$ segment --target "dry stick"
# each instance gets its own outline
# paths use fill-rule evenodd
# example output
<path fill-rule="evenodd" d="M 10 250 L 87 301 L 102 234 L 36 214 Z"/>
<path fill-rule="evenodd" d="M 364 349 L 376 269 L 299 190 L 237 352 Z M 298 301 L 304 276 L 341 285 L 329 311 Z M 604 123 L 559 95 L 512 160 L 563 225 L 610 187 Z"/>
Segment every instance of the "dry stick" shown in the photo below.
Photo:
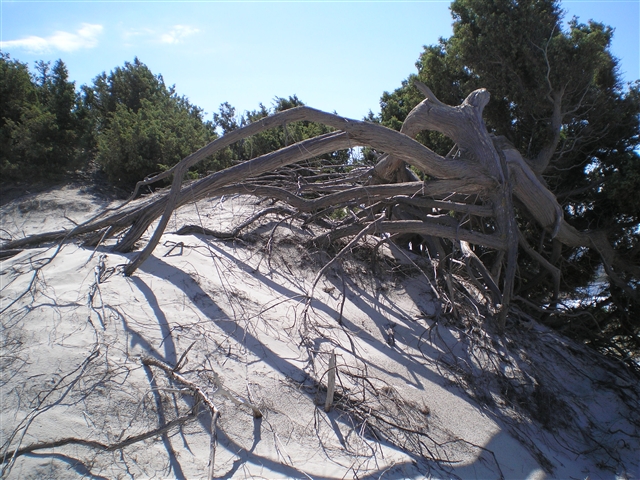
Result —
<path fill-rule="evenodd" d="M 349 186 L 343 190 L 315 198 L 310 199 L 300 197 L 290 191 L 280 187 L 253 183 L 259 179 L 252 178 L 248 181 L 216 189 L 216 196 L 236 194 L 244 194 L 278 199 L 304 212 L 313 212 L 353 201 L 361 202 L 365 201 L 370 202 L 380 199 L 389 199 L 393 200 L 396 196 L 405 199 L 409 196 L 427 196 L 446 195 L 454 191 L 470 195 L 483 193 L 483 187 L 481 183 L 473 183 L 467 180 L 432 180 L 425 182 L 420 181 L 392 184 Z M 434 201 L 428 205 L 449 210 L 466 212 L 484 216 L 487 212 L 486 207 L 476 206 L 455 202 Z M 202 198 L 202 188 L 194 184 L 193 191 L 196 198 Z M 419 198 L 413 198 L 413 202 L 418 202 Z M 469 206 L 473 211 L 469 212 Z"/>
<path fill-rule="evenodd" d="M 383 220 L 378 225 L 378 233 L 411 233 L 420 234 L 426 236 L 436 236 L 442 238 L 448 238 L 454 241 L 463 240 L 498 250 L 505 250 L 507 247 L 507 241 L 501 236 L 494 234 L 485 234 L 469 230 L 446 226 L 426 218 L 425 220 Z M 347 236 L 354 235 L 360 231 L 361 226 L 356 224 L 340 228 L 319 236 L 314 240 L 318 245 L 323 246 L 327 245 L 336 240 Z"/>
<path fill-rule="evenodd" d="M 435 200 L 424 198 L 416 198 L 404 196 L 398 196 L 392 199 L 393 201 L 407 204 L 422 208 L 434 208 L 449 211 L 455 211 L 485 217 L 493 217 L 495 213 L 492 207 L 481 205 L 469 204 L 460 202 Z"/>
<path fill-rule="evenodd" d="M 217 434 L 216 425 L 219 414 L 219 410 L 199 386 L 188 380 L 176 372 L 176 367 L 173 368 L 163 362 L 148 356 L 143 356 L 141 362 L 147 366 L 154 366 L 163 370 L 167 375 L 185 385 L 192 391 L 197 400 L 203 402 L 209 409 L 212 417 L 211 428 L 210 455 L 208 476 L 209 480 L 213 479 L 214 470 L 215 452 L 217 440 Z"/>
<path fill-rule="evenodd" d="M 107 452 L 119 450 L 140 441 L 160 435 L 177 426 L 182 425 L 197 418 L 192 412 L 190 414 L 177 418 L 158 428 L 141 434 L 128 437 L 123 441 L 112 444 L 105 444 L 101 442 L 73 437 L 68 437 L 53 441 L 36 443 L 13 451 L 9 451 L 1 460 L 3 463 L 18 457 L 38 450 L 55 448 L 67 445 L 79 445 Z"/>
<path fill-rule="evenodd" d="M 344 277 L 344 269 L 341 270 L 342 290 L 342 299 L 341 301 L 338 322 L 339 325 L 342 325 L 343 313 L 345 303 L 346 299 L 346 283 Z"/>
<path fill-rule="evenodd" d="M 58 245 L 55 250 L 52 256 L 44 260 L 42 264 L 34 268 L 34 272 L 28 286 L 24 291 L 5 306 L 0 310 L 0 314 L 3 314 L 5 312 L 15 304 L 27 294 L 35 288 L 35 283 L 41 270 L 49 264 L 55 259 L 62 247 L 61 245 Z M 33 260 L 32 256 L 29 260 Z"/>
<path fill-rule="evenodd" d="M 21 444 L 31 424 L 36 417 L 51 409 L 56 405 L 60 404 L 80 380 L 89 364 L 100 354 L 97 343 L 90 355 L 78 366 L 72 371 L 65 375 L 58 381 L 57 385 L 38 398 L 38 405 L 20 421 L 18 425 L 3 444 L 2 448 L 5 449 L 2 455 L 2 459 L 0 463 L 7 463 L 0 472 L 2 477 L 9 474 L 16 457 L 16 453 L 19 449 L 12 451 L 10 455 L 7 450 L 15 437 L 21 432 L 17 445 Z M 49 396 L 53 396 L 55 392 L 61 395 L 49 404 L 45 404 Z M 67 379 L 73 376 L 76 372 L 80 372 L 74 377 L 67 383 Z"/>
<path fill-rule="evenodd" d="M 92 260 L 93 257 L 97 251 L 100 245 L 108 235 L 113 229 L 113 227 L 109 226 L 111 227 L 106 228 L 104 232 L 101 237 L 96 244 L 94 249 L 86 263 L 87 263 Z"/>
<path fill-rule="evenodd" d="M 504 155 L 500 152 L 501 163 L 506 180 L 501 184 L 501 202 L 500 207 L 496 206 L 496 217 L 499 228 L 498 232 L 506 237 L 507 242 L 506 251 L 506 261 L 502 288 L 501 303 L 501 308 L 499 309 L 496 328 L 500 334 L 504 331 L 511 301 L 515 286 L 518 264 L 518 233 L 519 229 L 517 224 L 513 196 L 513 188 L 508 178 L 509 172 Z"/>
<path fill-rule="evenodd" d="M 213 416 L 217 410 L 213 403 L 202 389 L 201 387 L 187 379 L 177 372 L 174 368 L 163 362 L 154 358 L 147 356 L 143 356 L 141 361 L 144 365 L 151 366 L 155 366 L 163 370 L 173 379 L 185 385 L 193 391 L 196 398 L 205 403 L 209 408 Z M 262 414 L 260 410 L 248 401 L 244 399 L 240 401 L 218 383 L 217 387 L 221 394 L 228 398 L 237 406 L 245 405 L 251 409 L 253 414 L 254 418 L 261 418 Z M 213 373 L 217 380 L 217 374 L 213 372 Z"/>
<path fill-rule="evenodd" d="M 329 412 L 332 406 L 335 389 L 336 365 L 336 355 L 335 350 L 331 352 L 329 361 L 328 380 L 327 395 L 325 403 L 325 412 Z"/>
<path fill-rule="evenodd" d="M 173 213 L 177 204 L 182 185 L 183 177 L 187 170 L 186 163 L 179 163 L 177 167 L 171 189 L 167 201 L 167 205 L 159 223 L 151 238 L 145 247 L 124 269 L 124 274 L 129 277 L 151 254 L 159 242 Z"/>
<path fill-rule="evenodd" d="M 372 222 L 363 229 L 332 259 L 318 272 L 311 287 L 311 290 L 308 296 L 309 299 L 311 299 L 316 286 L 318 282 L 331 265 L 340 258 L 349 250 L 365 235 L 375 228 L 381 221 L 384 217 L 384 215 L 380 215 L 376 220 Z M 308 299 L 308 304 L 310 301 Z"/>
<path fill-rule="evenodd" d="M 164 241 L 166 242 L 162 245 L 166 247 L 168 246 L 172 247 L 162 256 L 164 257 L 168 257 L 176 248 L 180 248 L 178 255 L 178 256 L 182 256 L 185 247 L 184 242 L 179 242 L 177 243 L 169 241 Z"/>
<path fill-rule="evenodd" d="M 208 476 L 208 480 L 213 480 L 214 476 L 215 457 L 217 441 L 217 421 L 219 417 L 219 411 L 212 412 L 211 429 L 210 452 L 209 467 Z"/>
<path fill-rule="evenodd" d="M 163 370 L 167 375 L 185 385 L 191 390 L 198 401 L 201 401 L 208 406 L 212 416 L 211 425 L 210 455 L 208 477 L 209 480 L 213 479 L 214 473 L 216 447 L 217 445 L 217 421 L 220 415 L 219 411 L 213 403 L 199 386 L 185 378 L 176 371 L 177 367 L 172 368 L 163 362 L 148 356 L 144 356 L 141 360 L 144 365 L 151 366 L 155 366 Z M 262 414 L 259 409 L 248 401 L 240 402 L 219 384 L 217 384 L 218 390 L 237 405 L 246 405 L 250 407 L 253 412 L 254 418 L 261 418 Z M 180 358 L 179 364 L 188 351 Z M 217 380 L 217 375 L 214 373 Z M 194 345 L 192 344 L 189 349 Z"/>
<path fill-rule="evenodd" d="M 379 414 L 374 409 L 368 408 L 360 400 L 349 394 L 342 394 L 344 398 L 353 405 L 353 409 L 358 416 L 362 418 L 363 422 L 363 427 L 367 420 L 368 415 L 390 427 L 395 428 L 406 433 L 416 435 L 416 436 L 426 438 L 436 446 L 441 447 L 445 446 L 448 442 L 440 444 L 423 429 L 420 430 L 403 426 L 390 420 Z M 439 458 L 432 454 L 427 446 L 423 444 L 426 448 L 430 455 L 430 460 L 439 463 L 444 463 L 452 465 L 460 462 L 446 458 Z M 368 422 L 372 431 L 377 438 L 379 432 L 383 436 L 387 436 L 381 426 Z M 362 377 L 370 384 L 375 391 L 377 391 L 366 377 Z M 457 439 L 453 441 L 461 441 L 469 444 L 471 443 L 461 439 Z M 484 447 L 476 446 L 485 451 L 492 452 Z"/>
<path fill-rule="evenodd" d="M 440 294 L 432 283 L 428 276 L 424 272 L 409 256 L 402 248 L 389 242 L 389 246 L 394 246 L 396 250 L 404 256 L 421 274 L 425 278 L 433 293 L 435 294 L 436 298 L 440 299 Z M 389 238 L 382 241 L 375 247 L 378 247 L 384 241 L 392 240 L 390 236 Z"/>
<path fill-rule="evenodd" d="M 174 372 L 178 372 L 183 366 L 182 362 L 186 357 L 189 352 L 196 343 L 195 340 L 183 353 L 177 363 L 173 370 Z"/>
<path fill-rule="evenodd" d="M 22 249 L 9 249 L 7 250 L 0 250 L 0 259 L 3 259 L 12 257 L 16 255 L 17 255 L 23 251 Z"/>
<path fill-rule="evenodd" d="M 495 294 L 497 299 L 501 300 L 502 294 L 490 272 L 488 270 L 484 264 L 471 248 L 468 242 L 460 240 L 460 248 L 465 260 L 466 265 L 469 273 L 470 278 L 475 279 L 470 270 L 471 261 L 473 261 L 486 283 L 490 290 Z"/>

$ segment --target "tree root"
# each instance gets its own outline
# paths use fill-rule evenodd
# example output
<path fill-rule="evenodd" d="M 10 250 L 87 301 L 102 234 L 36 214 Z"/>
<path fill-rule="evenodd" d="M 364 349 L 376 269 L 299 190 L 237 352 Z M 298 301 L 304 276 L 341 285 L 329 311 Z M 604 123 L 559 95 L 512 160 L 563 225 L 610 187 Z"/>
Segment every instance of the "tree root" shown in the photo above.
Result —
<path fill-rule="evenodd" d="M 290 215 L 307 212 L 316 220 L 325 211 L 351 211 L 350 222 L 323 224 L 331 229 L 315 238 L 314 244 L 323 248 L 345 236 L 358 236 L 380 212 L 387 218 L 376 224 L 375 234 L 402 234 L 395 239 L 412 237 L 444 239 L 454 245 L 446 255 L 461 249 L 470 266 L 475 265 L 487 287 L 503 305 L 495 322 L 499 331 L 504 329 L 517 275 L 519 244 L 537 264 L 553 274 L 557 292 L 558 271 L 553 262 L 523 243 L 516 220 L 515 200 L 522 208 L 517 212 L 530 218 L 559 242 L 569 246 L 595 249 L 601 257 L 605 270 L 612 282 L 636 300 L 640 294 L 625 280 L 625 276 L 640 277 L 640 268 L 619 258 L 604 236 L 594 232 L 580 232 L 566 222 L 557 199 L 543 184 L 518 152 L 504 140 L 489 134 L 482 120 L 482 113 L 489 100 L 489 93 L 483 89 L 472 92 L 458 107 L 448 106 L 439 101 L 427 87 L 417 82 L 417 86 L 426 98 L 407 116 L 400 133 L 372 123 L 348 119 L 302 106 L 267 117 L 225 135 L 187 157 L 169 170 L 138 183 L 134 196 L 140 188 L 174 176 L 170 190 L 136 202 L 131 197 L 116 209 L 109 209 L 73 229 L 44 233 L 7 242 L 0 248 L 7 255 L 20 248 L 48 242 L 62 242 L 81 237 L 90 245 L 97 245 L 122 234 L 113 248 L 119 252 L 130 252 L 154 222 L 158 221 L 151 238 L 124 269 L 125 275 L 131 275 L 153 253 L 175 209 L 207 197 L 234 194 L 246 194 L 279 200 L 285 204 L 259 213 L 230 232 L 215 232 L 204 227 L 184 226 L 178 233 L 198 232 L 229 239 L 267 213 L 286 212 Z M 226 147 L 260 132 L 293 121 L 318 122 L 337 130 L 294 144 L 229 168 L 184 186 L 183 177 L 191 166 Z M 277 170 L 339 149 L 367 146 L 385 153 L 373 168 L 360 167 L 347 174 L 335 170 L 330 174 L 320 173 L 305 178 L 297 169 Z M 413 139 L 421 130 L 439 131 L 454 141 L 457 154 L 442 157 Z M 495 251 L 500 263 L 492 267 L 493 276 L 479 259 L 478 252 Z M 406 171 L 406 163 L 426 175 L 427 181 L 417 183 L 415 176 Z"/>

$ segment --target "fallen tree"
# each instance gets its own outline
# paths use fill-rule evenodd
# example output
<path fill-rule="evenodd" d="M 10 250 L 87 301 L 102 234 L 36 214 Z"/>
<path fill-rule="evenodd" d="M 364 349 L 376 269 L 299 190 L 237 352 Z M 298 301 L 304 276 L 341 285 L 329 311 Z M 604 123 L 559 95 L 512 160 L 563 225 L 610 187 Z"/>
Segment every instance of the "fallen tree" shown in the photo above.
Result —
<path fill-rule="evenodd" d="M 288 205 L 287 213 L 324 226 L 329 230 L 312 241 L 317 245 L 325 246 L 341 238 L 363 234 L 380 236 L 381 241 L 392 241 L 428 255 L 443 269 L 449 259 L 462 258 L 471 276 L 481 284 L 498 330 L 503 330 L 514 295 L 519 252 L 527 255 L 559 283 L 559 269 L 529 244 L 519 230 L 517 216 L 527 216 L 563 245 L 596 249 L 611 281 L 637 300 L 637 293 L 619 276 L 619 272 L 640 276 L 640 268 L 618 258 L 605 238 L 596 232 L 578 231 L 566 222 L 559 203 L 517 150 L 503 138 L 489 134 L 481 115 L 491 96 L 484 88 L 474 91 L 457 107 L 445 105 L 423 84 L 416 82 L 425 99 L 407 117 L 400 132 L 372 123 L 344 118 L 304 106 L 271 115 L 219 138 L 187 157 L 167 171 L 138 183 L 132 196 L 119 207 L 107 210 L 73 229 L 44 233 L 7 242 L 1 248 L 6 251 L 44 243 L 82 238 L 85 244 L 94 246 L 117 237 L 114 249 L 120 253 L 133 250 L 145 232 L 159 219 L 151 238 L 124 269 L 125 275 L 131 275 L 154 252 L 174 211 L 181 206 L 208 197 L 235 194 L 246 194 L 273 199 Z M 262 131 L 297 121 L 317 122 L 333 128 L 333 132 L 305 140 L 212 174 L 195 182 L 183 183 L 188 169 L 216 152 Z M 309 174 L 309 169 L 296 169 L 294 164 L 336 151 L 355 147 L 370 147 L 383 154 L 374 166 L 353 164 Z M 414 139 L 423 130 L 438 131 L 453 140 L 455 147 L 445 157 L 437 154 Z M 136 200 L 139 189 L 173 177 L 171 189 Z M 347 217 L 341 221 L 332 221 L 326 215 L 340 209 Z M 185 231 L 198 232 L 197 227 Z"/>

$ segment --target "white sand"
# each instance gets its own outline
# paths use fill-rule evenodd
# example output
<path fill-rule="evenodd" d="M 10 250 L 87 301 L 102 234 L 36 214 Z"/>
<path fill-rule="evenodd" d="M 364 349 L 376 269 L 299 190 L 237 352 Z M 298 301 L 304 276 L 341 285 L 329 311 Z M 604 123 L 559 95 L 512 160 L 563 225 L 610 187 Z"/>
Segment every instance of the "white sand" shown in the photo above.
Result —
<path fill-rule="evenodd" d="M 2 262 L 0 274 L 2 311 L 1 438 L 3 453 L 32 444 L 72 437 L 112 444 L 153 429 L 189 412 L 195 399 L 158 369 L 140 364 L 146 354 L 174 366 L 192 344 L 180 373 L 203 388 L 220 410 L 214 474 L 221 478 L 576 478 L 640 478 L 638 387 L 618 366 L 536 324 L 513 320 L 505 340 L 486 338 L 475 322 L 462 324 L 442 310 L 425 277 L 372 273 L 370 261 L 345 258 L 343 276 L 337 263 L 319 282 L 305 317 L 305 299 L 327 253 L 310 253 L 300 243 L 310 236 L 293 223 L 295 235 L 282 225 L 276 232 L 270 254 L 264 250 L 274 219 L 265 219 L 254 242 L 227 242 L 205 237 L 165 234 L 154 255 L 129 279 L 119 271 L 135 253 L 124 255 L 67 244 L 58 253 L 54 247 L 27 250 Z M 207 478 L 210 441 L 210 416 L 202 408 L 197 420 L 110 453 L 76 444 L 42 449 L 4 464 L 6 478 Z M 63 228 L 86 219 L 106 202 L 79 190 L 68 188 L 14 200 L 1 208 L 3 238 Z M 252 198 L 207 200 L 178 211 L 167 231 L 192 223 L 227 231 L 257 209 Z M 323 407 L 329 354 L 337 352 L 339 394 L 330 414 Z M 220 385 L 240 401 L 250 400 L 263 412 L 263 419 L 254 419 L 246 406 L 239 406 L 221 394 Z M 104 254 L 107 274 L 99 285 L 94 272 Z M 394 323 L 395 346 L 388 346 L 386 328 Z M 388 260 L 404 257 L 387 249 Z M 378 418 L 418 433 L 396 429 Z"/>

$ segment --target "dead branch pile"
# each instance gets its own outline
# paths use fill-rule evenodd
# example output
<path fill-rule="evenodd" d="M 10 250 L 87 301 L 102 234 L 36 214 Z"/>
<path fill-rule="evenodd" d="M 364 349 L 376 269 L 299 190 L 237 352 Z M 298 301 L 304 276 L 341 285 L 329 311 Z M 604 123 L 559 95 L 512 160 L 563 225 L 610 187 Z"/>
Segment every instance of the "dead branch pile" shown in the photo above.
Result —
<path fill-rule="evenodd" d="M 66 240 L 81 237 L 87 245 L 97 245 L 110 239 L 118 239 L 113 248 L 120 252 L 131 251 L 154 222 L 159 220 L 149 241 L 124 270 L 130 276 L 155 250 L 174 210 L 186 204 L 207 197 L 235 194 L 248 194 L 281 201 L 280 211 L 329 227 L 329 231 L 314 240 L 317 245 L 325 246 L 341 238 L 367 234 L 419 249 L 436 261 L 443 262 L 455 254 L 482 285 L 481 290 L 495 315 L 497 330 L 503 330 L 513 295 L 519 247 L 555 279 L 557 292 L 559 269 L 527 243 L 516 222 L 516 203 L 520 215 L 527 215 L 554 238 L 565 245 L 593 248 L 598 251 L 611 281 L 636 296 L 617 273 L 638 268 L 618 260 L 604 237 L 576 230 L 564 220 L 562 210 L 556 199 L 515 148 L 503 138 L 490 135 L 483 122 L 482 113 L 489 100 L 489 92 L 483 89 L 471 93 L 460 106 L 453 107 L 441 103 L 427 87 L 416 82 L 426 99 L 409 114 L 400 133 L 372 123 L 344 118 L 303 106 L 276 114 L 229 133 L 190 155 L 168 171 L 140 182 L 131 198 L 118 208 L 108 210 L 72 230 L 49 232 L 7 242 L 1 248 L 5 251 L 45 242 Z M 184 184 L 183 179 L 191 166 L 222 149 L 259 132 L 295 121 L 318 122 L 334 128 L 333 132 L 300 142 L 210 175 L 196 182 Z M 374 167 L 352 165 L 331 174 L 302 175 L 294 168 L 281 168 L 334 151 L 355 147 L 369 147 L 384 153 Z M 422 130 L 437 131 L 451 138 L 457 146 L 442 157 L 413 139 Z M 133 201 L 141 187 L 172 177 L 170 191 Z M 325 214 L 340 209 L 347 217 L 340 222 L 328 222 Z M 187 228 L 184 232 L 216 233 L 199 226 Z M 407 165 L 423 173 L 426 180 L 420 181 Z M 271 211 L 267 209 L 251 221 Z"/>

